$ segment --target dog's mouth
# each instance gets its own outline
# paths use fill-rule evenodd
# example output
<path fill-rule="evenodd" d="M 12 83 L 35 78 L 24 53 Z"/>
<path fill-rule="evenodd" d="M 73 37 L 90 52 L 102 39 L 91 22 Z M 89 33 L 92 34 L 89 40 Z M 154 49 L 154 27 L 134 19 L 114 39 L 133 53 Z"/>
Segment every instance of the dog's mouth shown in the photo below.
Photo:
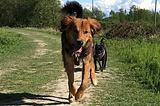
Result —
<path fill-rule="evenodd" d="M 82 47 L 74 47 L 74 52 L 77 53 L 81 53 L 82 51 Z"/>
<path fill-rule="evenodd" d="M 99 53 L 98 54 L 98 55 L 102 55 L 104 53 L 101 52 Z"/>
<path fill-rule="evenodd" d="M 77 42 L 73 44 L 72 45 L 74 49 L 75 54 L 76 53 L 79 53 L 79 55 L 82 51 L 83 46 L 84 42 L 81 40 L 77 40 Z"/>

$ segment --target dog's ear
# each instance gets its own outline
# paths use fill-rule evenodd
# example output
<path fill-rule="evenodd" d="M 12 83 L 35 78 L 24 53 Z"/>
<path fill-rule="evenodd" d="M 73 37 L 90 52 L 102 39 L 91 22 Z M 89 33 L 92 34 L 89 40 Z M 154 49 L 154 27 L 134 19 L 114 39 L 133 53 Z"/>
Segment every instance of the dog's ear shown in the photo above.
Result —
<path fill-rule="evenodd" d="M 104 41 L 103 43 L 104 38 L 102 38 L 101 41 L 101 43 L 99 44 L 104 45 Z"/>
<path fill-rule="evenodd" d="M 73 22 L 74 17 L 70 16 L 66 16 L 62 19 L 61 23 L 61 27 L 60 31 L 62 32 L 66 30 Z"/>
<path fill-rule="evenodd" d="M 92 19 L 89 17 L 88 16 L 88 21 L 89 21 L 91 25 L 91 29 L 93 30 L 90 30 L 94 33 L 98 33 L 96 34 L 101 35 L 101 25 L 96 19 Z"/>

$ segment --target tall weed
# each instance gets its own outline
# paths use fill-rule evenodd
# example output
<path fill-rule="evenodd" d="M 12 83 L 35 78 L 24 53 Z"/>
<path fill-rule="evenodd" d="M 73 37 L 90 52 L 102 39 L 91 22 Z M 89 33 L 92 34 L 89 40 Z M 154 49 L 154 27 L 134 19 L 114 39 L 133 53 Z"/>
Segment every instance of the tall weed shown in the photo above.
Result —
<path fill-rule="evenodd" d="M 1 27 L 0 32 L 0 54 L 7 52 L 16 45 L 19 45 L 21 41 L 21 35 L 20 34 L 10 33 L 12 32 L 7 32 L 3 29 Z"/>
<path fill-rule="evenodd" d="M 127 62 L 132 64 L 130 68 L 131 71 L 135 71 L 139 78 L 140 77 L 141 77 L 141 81 L 146 84 L 147 84 L 149 88 L 152 88 L 156 90 L 160 90 L 159 88 L 160 80 L 159 78 L 160 74 L 160 56 L 160 46 L 159 44 L 147 43 L 144 42 L 144 43 L 137 45 L 138 44 L 133 45 L 131 49 L 128 49 L 128 51 L 126 51 L 124 58 Z"/>
<path fill-rule="evenodd" d="M 157 92 L 160 91 L 160 40 L 156 39 L 154 39 L 146 40 L 142 38 L 130 39 L 121 39 L 118 38 L 114 39 L 109 39 L 105 42 L 106 46 L 109 51 L 113 52 L 112 55 L 116 55 L 115 57 L 119 58 L 119 60 L 123 63 L 127 64 L 131 73 L 133 73 L 139 80 L 142 83 L 148 88 L 155 89 L 153 90 Z"/>

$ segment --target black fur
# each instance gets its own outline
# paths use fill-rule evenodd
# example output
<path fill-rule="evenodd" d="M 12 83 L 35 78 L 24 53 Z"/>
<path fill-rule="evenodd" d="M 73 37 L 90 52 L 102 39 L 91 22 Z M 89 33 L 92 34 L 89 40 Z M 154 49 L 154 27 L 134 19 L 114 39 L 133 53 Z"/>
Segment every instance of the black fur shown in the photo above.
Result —
<path fill-rule="evenodd" d="M 102 37 L 101 42 L 99 46 L 96 42 L 95 49 L 94 53 L 95 51 L 94 56 L 94 61 L 95 67 L 95 71 L 97 71 L 97 61 L 98 61 L 100 68 L 100 69 L 102 73 L 104 68 L 105 70 L 106 66 L 107 56 L 107 51 L 105 46 L 104 45 L 104 41 L 103 43 L 104 37 L 103 39 Z M 100 61 L 102 61 L 102 66 L 100 62 Z"/>
<path fill-rule="evenodd" d="M 75 17 L 80 18 L 84 18 L 83 8 L 82 7 L 79 3 L 75 1 L 70 1 L 72 2 L 67 2 L 64 6 L 63 8 L 62 6 L 61 12 L 71 14 L 69 15 L 73 15 L 75 13 L 78 15 Z"/>

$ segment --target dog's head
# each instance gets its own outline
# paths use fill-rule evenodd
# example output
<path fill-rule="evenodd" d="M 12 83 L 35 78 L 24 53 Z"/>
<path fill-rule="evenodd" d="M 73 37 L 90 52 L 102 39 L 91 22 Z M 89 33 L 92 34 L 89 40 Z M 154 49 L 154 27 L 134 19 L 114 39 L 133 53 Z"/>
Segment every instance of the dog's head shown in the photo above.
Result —
<path fill-rule="evenodd" d="M 105 48 L 103 40 L 105 38 L 102 38 L 101 41 L 102 42 L 98 45 L 96 42 L 95 48 L 95 52 L 97 56 L 100 56 L 104 54 L 105 50 Z"/>
<path fill-rule="evenodd" d="M 84 46 L 86 46 L 87 42 L 91 42 L 93 40 L 93 36 L 96 32 L 99 35 L 101 35 L 101 26 L 99 22 L 97 20 L 89 18 L 87 19 L 77 18 L 70 16 L 66 16 L 66 18 L 65 16 L 61 22 L 61 27 L 60 31 L 63 32 L 65 31 L 66 33 L 66 37 L 71 45 L 73 46 L 75 52 L 80 53 L 81 53 Z"/>

